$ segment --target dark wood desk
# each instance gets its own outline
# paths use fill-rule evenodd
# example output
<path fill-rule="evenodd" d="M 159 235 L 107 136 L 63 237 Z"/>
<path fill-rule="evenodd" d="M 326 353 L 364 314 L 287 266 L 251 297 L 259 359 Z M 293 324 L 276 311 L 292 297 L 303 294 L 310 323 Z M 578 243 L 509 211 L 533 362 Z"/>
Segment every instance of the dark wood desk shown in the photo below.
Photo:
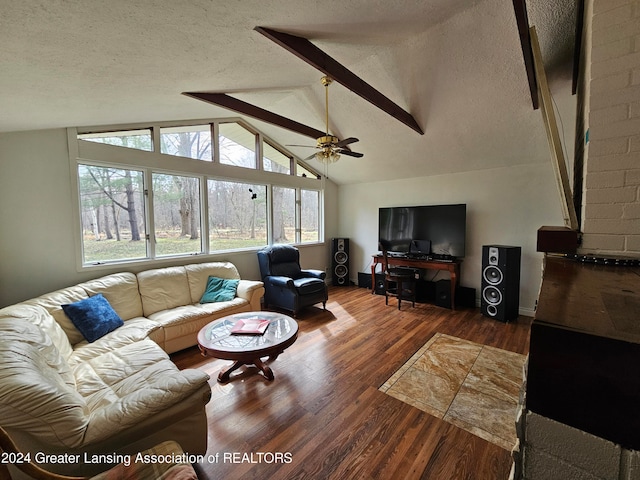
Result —
<path fill-rule="evenodd" d="M 404 257 L 398 257 L 388 256 L 388 261 L 389 265 L 423 269 L 444 270 L 449 271 L 451 283 L 451 308 L 455 310 L 455 294 L 456 288 L 459 284 L 460 270 L 461 260 L 456 260 L 452 262 L 448 262 L 435 260 L 419 259 Z M 384 259 L 382 255 L 378 254 L 373 256 L 373 262 L 371 266 L 372 282 L 372 293 L 375 293 L 375 271 L 378 264 L 384 264 Z"/>

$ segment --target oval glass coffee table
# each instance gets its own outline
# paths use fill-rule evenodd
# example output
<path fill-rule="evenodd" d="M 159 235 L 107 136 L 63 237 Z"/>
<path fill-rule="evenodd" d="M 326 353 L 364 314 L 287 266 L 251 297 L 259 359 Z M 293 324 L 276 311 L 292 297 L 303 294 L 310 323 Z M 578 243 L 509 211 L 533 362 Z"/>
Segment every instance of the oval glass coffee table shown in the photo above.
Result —
<path fill-rule="evenodd" d="M 268 380 L 274 380 L 274 375 L 271 369 L 261 358 L 268 357 L 267 362 L 272 362 L 287 348 L 297 340 L 298 324 L 294 319 L 281 313 L 261 311 L 262 312 L 246 312 L 223 317 L 204 326 L 198 334 L 198 345 L 203 355 L 223 359 L 236 361 L 228 369 L 221 371 L 217 380 L 222 383 L 229 381 L 231 373 L 243 365 L 256 365 Z M 238 321 L 250 319 L 268 320 L 269 324 L 264 334 L 232 334 L 231 330 Z"/>

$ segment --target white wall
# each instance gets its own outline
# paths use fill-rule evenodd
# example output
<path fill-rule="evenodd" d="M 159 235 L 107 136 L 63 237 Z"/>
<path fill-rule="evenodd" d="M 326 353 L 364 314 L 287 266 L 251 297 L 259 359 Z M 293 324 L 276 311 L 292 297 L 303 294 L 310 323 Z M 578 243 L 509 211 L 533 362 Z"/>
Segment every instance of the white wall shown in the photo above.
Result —
<path fill-rule="evenodd" d="M 564 225 L 555 179 L 550 162 L 544 163 L 421 178 L 406 180 L 342 186 L 339 190 L 340 219 L 339 228 L 341 235 L 350 238 L 350 268 L 352 280 L 357 280 L 357 272 L 370 272 L 371 256 L 378 251 L 378 208 L 392 206 L 467 203 L 467 217 L 466 257 L 461 267 L 461 285 L 476 288 L 476 295 L 479 299 L 481 276 L 482 246 L 486 244 L 516 245 L 522 247 L 520 312 L 532 316 L 540 285 L 542 254 L 536 251 L 536 233 L 538 228 L 544 225 Z M 447 278 L 447 272 L 441 272 L 436 279 Z M 437 272 L 428 272 L 429 278 Z"/>
<path fill-rule="evenodd" d="M 71 182 L 66 129 L 48 130 L 0 134 L 0 307 L 4 306 L 93 278 L 123 270 L 122 266 L 91 269 L 79 272 L 76 267 Z M 229 260 L 235 264 L 243 278 L 260 279 L 259 271 L 255 252 L 200 257 L 192 262 Z M 302 264 L 307 268 L 325 269 L 329 257 L 329 249 L 327 245 L 300 246 Z M 326 222 L 325 230 L 326 238 L 338 235 L 337 210 L 337 190 L 334 184 L 328 182 L 325 202 Z M 139 266 L 127 270 L 134 271 L 187 262 L 183 259 L 160 262 L 144 267 Z"/>

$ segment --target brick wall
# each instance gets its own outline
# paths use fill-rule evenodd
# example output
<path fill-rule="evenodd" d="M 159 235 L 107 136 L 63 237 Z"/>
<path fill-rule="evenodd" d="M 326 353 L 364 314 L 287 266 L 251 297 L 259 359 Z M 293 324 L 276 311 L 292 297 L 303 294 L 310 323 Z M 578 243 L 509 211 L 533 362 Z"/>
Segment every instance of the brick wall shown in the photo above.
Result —
<path fill-rule="evenodd" d="M 640 252 L 640 0 L 592 0 L 586 2 L 591 10 L 585 21 L 585 30 L 590 32 L 582 50 L 586 50 L 585 58 L 582 107 L 586 106 L 586 111 L 577 113 L 585 118 L 579 125 L 588 130 L 589 141 L 584 149 L 583 208 L 582 213 L 583 253 L 617 254 L 637 256 Z"/>

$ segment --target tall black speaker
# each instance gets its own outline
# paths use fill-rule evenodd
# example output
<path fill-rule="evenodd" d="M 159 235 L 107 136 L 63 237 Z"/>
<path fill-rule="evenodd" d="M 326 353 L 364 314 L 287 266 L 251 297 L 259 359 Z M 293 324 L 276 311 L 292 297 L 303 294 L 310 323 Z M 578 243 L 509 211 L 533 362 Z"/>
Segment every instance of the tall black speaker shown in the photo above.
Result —
<path fill-rule="evenodd" d="M 521 247 L 500 245 L 483 246 L 482 271 L 481 314 L 503 322 L 507 322 L 518 317 L 519 305 Z"/>
<path fill-rule="evenodd" d="M 334 238 L 332 241 L 332 282 L 334 286 L 348 286 L 350 282 L 349 281 L 349 238 Z"/>

